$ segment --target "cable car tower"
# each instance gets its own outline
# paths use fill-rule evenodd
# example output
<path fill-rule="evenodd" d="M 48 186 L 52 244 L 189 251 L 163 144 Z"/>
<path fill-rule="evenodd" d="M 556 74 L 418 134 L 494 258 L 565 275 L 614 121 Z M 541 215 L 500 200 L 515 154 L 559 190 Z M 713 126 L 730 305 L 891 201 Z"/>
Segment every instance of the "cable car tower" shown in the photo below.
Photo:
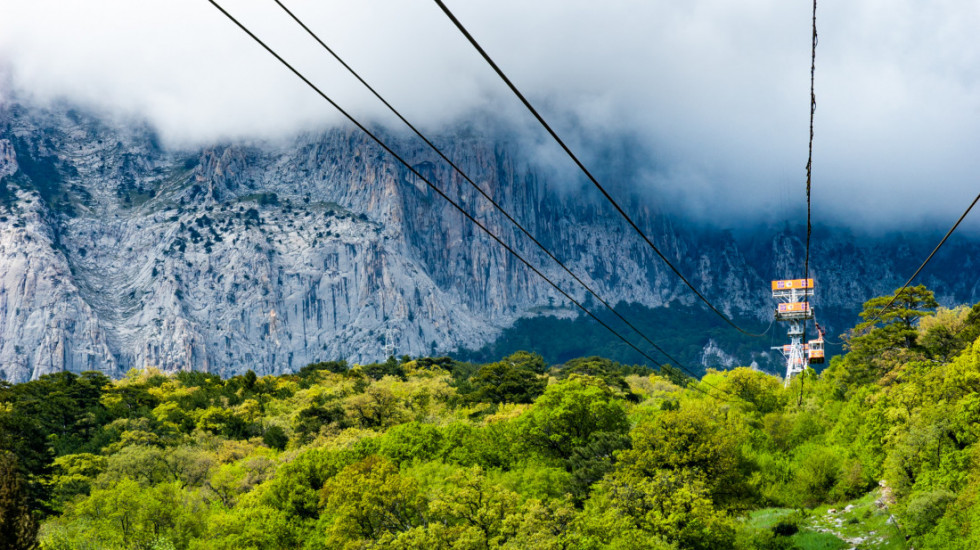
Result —
<path fill-rule="evenodd" d="M 772 281 L 772 290 L 773 298 L 779 301 L 775 314 L 775 321 L 789 323 L 787 334 L 792 342 L 788 345 L 771 348 L 780 351 L 786 359 L 786 366 L 785 385 L 788 387 L 793 376 L 803 372 L 806 364 L 812 362 L 823 362 L 823 343 L 822 332 L 819 339 L 811 343 L 815 344 L 819 343 L 819 357 L 811 353 L 816 346 L 803 344 L 804 326 L 807 321 L 813 318 L 813 311 L 808 300 L 813 294 L 814 280 L 810 279 L 780 280 Z"/>

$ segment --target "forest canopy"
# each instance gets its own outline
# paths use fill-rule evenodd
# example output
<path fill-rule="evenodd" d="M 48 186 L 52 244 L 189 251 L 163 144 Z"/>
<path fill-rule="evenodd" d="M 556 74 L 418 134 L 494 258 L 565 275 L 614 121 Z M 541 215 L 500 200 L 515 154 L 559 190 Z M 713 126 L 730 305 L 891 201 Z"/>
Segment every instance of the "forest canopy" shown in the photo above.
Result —
<path fill-rule="evenodd" d="M 258 377 L 252 372 L 226 379 L 203 372 L 164 373 L 148 367 L 114 381 L 98 373 L 60 373 L 22 384 L 0 385 L 0 547 L 43 548 L 221 549 L 326 548 L 795 548 L 817 538 L 841 539 L 811 529 L 807 514 L 874 495 L 867 514 L 887 518 L 903 548 L 906 536 L 916 548 L 979 548 L 980 539 L 980 306 L 943 309 L 923 286 L 903 291 L 890 312 L 879 311 L 891 296 L 868 301 L 860 324 L 846 336 L 847 354 L 833 358 L 823 372 L 808 371 L 786 387 L 780 378 L 745 367 L 708 373 L 700 380 L 590 356 L 548 366 L 539 355 L 521 352 L 488 364 L 470 364 L 446 357 L 392 358 L 382 364 L 352 365 L 338 361 L 310 364 L 294 374 Z"/>

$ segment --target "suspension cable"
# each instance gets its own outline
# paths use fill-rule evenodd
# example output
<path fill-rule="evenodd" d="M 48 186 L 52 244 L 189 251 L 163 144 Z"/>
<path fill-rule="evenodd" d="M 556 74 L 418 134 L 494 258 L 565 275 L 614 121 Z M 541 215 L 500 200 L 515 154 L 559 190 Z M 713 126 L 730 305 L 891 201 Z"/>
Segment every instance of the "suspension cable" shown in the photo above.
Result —
<path fill-rule="evenodd" d="M 451 198 L 441 189 L 417 170 L 406 160 L 332 99 L 250 30 L 214 0 L 207 0 L 211 4 L 314 91 L 366 135 L 440 196 L 448 202 L 465 217 L 477 226 L 523 264 L 546 282 L 562 295 L 606 329 L 638 353 L 658 367 L 664 367 L 661 363 L 647 354 L 598 317 L 591 311 L 561 288 L 510 246 Z M 723 401 L 730 402 L 730 400 L 714 395 L 696 385 L 690 387 L 710 397 Z M 700 380 L 700 383 L 727 395 L 738 398 L 734 394 Z M 696 380 L 696 375 L 685 367 L 677 365 Z"/>
<path fill-rule="evenodd" d="M 561 261 L 543 244 L 494 199 L 414 125 L 408 120 L 316 34 L 297 16 L 279 0 L 273 0 L 321 46 L 416 135 L 497 210 L 551 259 L 605 307 L 651 346 L 675 364 L 682 365 L 680 361 L 672 356 L 649 338 L 646 334 L 628 320 Z"/>
<path fill-rule="evenodd" d="M 912 282 L 929 262 L 965 218 L 980 199 L 980 194 L 978 194 L 956 222 L 944 236 L 924 261 L 902 287 L 897 290 L 890 301 L 880 310 L 875 315 L 871 320 L 865 322 L 866 326 L 870 326 L 881 319 L 881 316 L 890 308 L 900 295 Z"/>
<path fill-rule="evenodd" d="M 743 334 L 753 337 L 761 337 L 765 333 L 754 333 L 746 330 L 739 326 L 727 315 L 721 311 L 704 296 L 674 265 L 648 237 L 578 158 L 519 90 L 492 59 L 449 9 L 441 0 L 435 0 L 436 3 L 459 30 L 518 98 L 575 164 L 618 212 L 649 246 L 684 283 L 688 287 L 694 292 L 697 297 L 728 324 Z"/>
<path fill-rule="evenodd" d="M 804 271 L 804 279 L 809 280 L 810 247 L 812 230 L 811 217 L 811 187 L 813 144 L 814 138 L 814 118 L 816 107 L 815 84 L 815 57 L 818 40 L 816 12 L 817 14 L 817 0 L 813 0 L 812 6 L 812 30 L 811 53 L 810 90 L 810 112 L 808 158 L 806 165 L 806 202 L 807 214 Z M 804 382 L 804 377 L 800 377 L 800 391 L 798 406 L 802 405 Z M 803 341 L 807 343 L 807 324 L 804 319 L 803 326 Z M 809 305 L 809 294 L 804 293 L 804 303 Z M 808 366 L 803 369 L 804 374 L 806 370 Z"/>

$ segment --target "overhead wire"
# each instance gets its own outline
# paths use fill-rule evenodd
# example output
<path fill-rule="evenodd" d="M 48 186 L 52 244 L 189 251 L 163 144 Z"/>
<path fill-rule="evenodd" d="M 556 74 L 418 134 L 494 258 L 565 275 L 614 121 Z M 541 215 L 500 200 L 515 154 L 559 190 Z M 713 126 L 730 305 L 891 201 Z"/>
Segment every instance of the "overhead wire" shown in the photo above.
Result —
<path fill-rule="evenodd" d="M 452 12 L 441 0 L 434 0 L 439 7 L 523 104 L 596 188 L 647 244 L 698 298 L 729 325 L 745 335 L 753 337 L 761 337 L 765 333 L 754 333 L 746 330 L 739 326 L 727 315 L 721 311 L 700 292 L 659 249 L 594 176 L 547 122 L 486 52 Z"/>
<path fill-rule="evenodd" d="M 775 323 L 775 317 L 772 318 L 774 319 L 771 319 L 770 323 L 765 330 L 760 333 L 760 335 L 764 335 L 768 333 L 771 330 Z"/>
<path fill-rule="evenodd" d="M 770 348 L 769 346 L 770 351 L 774 348 L 774 344 L 775 332 L 771 332 L 773 333 L 770 333 Z M 769 359 L 769 363 L 772 368 L 772 357 L 776 354 L 770 354 Z M 774 317 L 773 323 L 775 322 L 775 318 Z"/>
<path fill-rule="evenodd" d="M 817 8 L 817 0 L 813 0 L 812 25 L 811 61 L 810 82 L 810 112 L 808 158 L 806 165 L 806 198 L 807 214 L 804 271 L 804 279 L 809 279 L 810 246 L 812 229 L 811 218 L 811 188 L 814 130 L 814 119 L 816 107 L 815 82 L 815 56 L 818 40 L 816 12 Z M 807 301 L 807 294 L 803 299 Z"/>
<path fill-rule="evenodd" d="M 836 345 L 842 345 L 846 343 L 842 340 L 836 340 L 830 339 L 825 336 L 824 340 L 827 344 Z"/>
<path fill-rule="evenodd" d="M 890 301 L 882 308 L 878 311 L 872 319 L 863 323 L 867 326 L 871 326 L 876 322 L 880 320 L 882 315 L 893 305 L 900 295 L 912 282 L 920 273 L 966 217 L 980 199 L 980 194 L 978 194 L 952 227 L 948 231 L 928 256 L 903 286 L 896 291 Z"/>
<path fill-rule="evenodd" d="M 811 216 L 811 193 L 814 127 L 814 121 L 816 106 L 815 83 L 815 56 L 818 42 L 817 21 L 817 0 L 813 0 L 812 7 L 811 61 L 810 80 L 810 108 L 809 131 L 808 159 L 806 165 L 806 204 L 807 214 L 804 271 L 804 280 L 809 280 L 809 270 L 811 235 L 812 231 Z M 802 404 L 804 381 L 804 377 L 801 377 L 799 405 Z M 806 321 L 803 321 L 803 341 L 807 343 L 807 334 Z M 809 307 L 809 294 L 804 291 L 804 303 Z M 803 372 L 807 372 L 805 366 Z"/>
<path fill-rule="evenodd" d="M 658 367 L 664 367 L 661 363 L 639 348 L 602 320 L 595 314 L 561 288 L 510 246 L 451 198 L 441 189 L 417 170 L 406 160 L 332 99 L 304 75 L 281 56 L 230 13 L 214 0 L 206 0 L 211 4 L 271 55 L 288 69 L 373 141 L 451 205 L 465 217 L 473 223 L 533 272 L 548 283 L 553 288 L 603 327 L 638 353 Z M 696 385 L 692 385 L 691 388 L 717 400 L 728 402 L 731 400 L 712 394 Z M 719 392 L 741 399 L 737 396 L 701 380 L 700 383 Z M 677 366 L 697 380 L 696 375 L 681 365 Z"/>
<path fill-rule="evenodd" d="M 683 367 L 683 363 L 674 357 L 653 341 L 642 331 L 621 314 L 560 260 L 464 171 L 389 102 L 354 69 L 331 48 L 292 11 L 279 0 L 273 0 L 277 5 L 369 91 L 390 111 L 430 148 L 486 200 L 562 269 L 620 320 L 651 346 L 676 365 Z"/>

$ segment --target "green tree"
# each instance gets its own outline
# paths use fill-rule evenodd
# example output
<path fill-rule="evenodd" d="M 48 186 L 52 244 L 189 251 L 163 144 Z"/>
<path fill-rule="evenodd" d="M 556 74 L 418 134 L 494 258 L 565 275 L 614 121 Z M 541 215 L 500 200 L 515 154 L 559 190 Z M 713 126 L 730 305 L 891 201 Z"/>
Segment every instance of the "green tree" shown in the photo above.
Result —
<path fill-rule="evenodd" d="M 456 472 L 450 477 L 444 491 L 440 492 L 429 504 L 430 521 L 437 521 L 450 526 L 448 534 L 460 548 L 497 548 L 508 538 L 504 530 L 504 523 L 508 516 L 517 511 L 520 503 L 520 495 L 491 483 L 479 468 L 470 468 Z"/>
<path fill-rule="evenodd" d="M 285 449 L 290 439 L 282 427 L 275 425 L 267 427 L 263 434 L 263 443 L 270 447 L 281 451 Z"/>
<path fill-rule="evenodd" d="M 980 336 L 980 303 L 976 303 L 971 309 L 966 318 L 960 337 L 964 341 L 968 343 L 976 341 Z"/>
<path fill-rule="evenodd" d="M 200 486 L 206 478 L 207 472 L 216 460 L 214 453 L 202 448 L 183 446 L 167 448 L 139 445 L 131 445 L 122 448 L 107 457 L 104 469 L 97 480 L 96 485 L 103 487 L 110 486 L 125 479 L 133 480 L 145 486 L 157 485 L 163 483 L 176 482 L 182 486 Z"/>
<path fill-rule="evenodd" d="M 865 320 L 854 328 L 859 333 L 878 326 L 880 324 L 884 327 L 895 326 L 887 334 L 895 344 L 910 348 L 914 346 L 916 335 L 914 329 L 919 320 L 939 306 L 932 291 L 928 290 L 923 284 L 913 287 L 906 287 L 898 290 L 891 295 L 875 297 L 865 303 L 860 316 Z M 888 310 L 882 310 L 890 303 Z"/>
<path fill-rule="evenodd" d="M 715 550 L 732 548 L 734 544 L 735 525 L 733 520 L 713 507 L 707 489 L 702 482 L 682 472 L 660 470 L 644 475 L 636 471 L 624 470 L 609 476 L 599 483 L 595 493 L 586 504 L 583 522 L 603 539 L 612 540 L 632 531 L 640 531 L 631 538 L 640 538 L 644 535 L 654 540 L 662 540 L 684 549 Z M 660 541 L 656 547 L 662 548 L 666 546 Z"/>
<path fill-rule="evenodd" d="M 413 461 L 429 461 L 441 454 L 443 450 L 443 436 L 441 430 L 435 426 L 418 422 L 411 422 L 391 427 L 383 436 L 378 439 L 377 452 L 397 464 L 405 463 Z"/>
<path fill-rule="evenodd" d="M 579 375 L 590 376 L 604 380 L 609 387 L 622 393 L 627 399 L 635 401 L 636 397 L 631 393 L 629 385 L 624 377 L 631 374 L 638 374 L 645 375 L 651 372 L 645 367 L 628 367 L 614 361 L 602 357 L 592 356 L 573 359 L 562 365 L 559 374 L 559 378 L 566 378 L 573 375 Z"/>
<path fill-rule="evenodd" d="M 318 373 L 325 371 L 337 374 L 346 374 L 349 369 L 348 363 L 344 360 L 332 361 L 313 363 L 303 367 L 297 372 L 297 376 L 301 379 L 301 387 L 306 388 L 311 386 L 318 378 Z"/>
<path fill-rule="evenodd" d="M 343 547 L 349 543 L 376 541 L 385 535 L 396 535 L 427 523 L 428 504 L 419 489 L 417 482 L 398 473 L 398 468 L 385 458 L 376 456 L 369 456 L 348 466 L 326 482 L 321 490 L 322 520 L 327 522 L 325 544 L 328 548 Z"/>
<path fill-rule="evenodd" d="M 565 550 L 573 548 L 587 548 L 587 545 L 579 544 L 582 540 L 575 540 L 573 533 L 573 525 L 579 513 L 570 504 L 559 499 L 545 501 L 533 498 L 525 501 L 517 512 L 507 516 L 503 522 L 503 529 L 509 536 L 500 548 L 507 550 L 520 550 L 532 548 L 536 550 Z"/>
<path fill-rule="evenodd" d="M 371 384 L 362 393 L 351 396 L 344 400 L 344 416 L 356 425 L 366 428 L 386 428 L 404 422 L 408 417 L 408 412 L 402 402 L 393 390 L 393 385 L 385 382 L 391 382 L 396 380 L 392 377 L 387 377 Z"/>
<path fill-rule="evenodd" d="M 717 503 L 729 504 L 752 497 L 746 483 L 751 467 L 740 452 L 740 437 L 744 437 L 745 429 L 731 412 L 725 413 L 718 404 L 700 400 L 690 400 L 682 403 L 679 409 L 662 412 L 651 421 L 637 426 L 631 433 L 633 447 L 620 455 L 620 469 L 634 470 L 643 475 L 652 475 L 660 471 L 669 471 L 701 481 Z"/>
<path fill-rule="evenodd" d="M 301 442 L 307 442 L 317 435 L 323 427 L 329 427 L 344 428 L 348 426 L 347 418 L 342 407 L 337 402 L 319 405 L 312 405 L 299 411 L 293 423 L 293 429 Z"/>
<path fill-rule="evenodd" d="M 89 494 L 92 485 L 99 475 L 106 469 L 108 461 L 106 457 L 89 453 L 63 455 L 54 460 L 54 473 L 51 478 L 52 492 L 52 499 L 55 504 L 56 508 L 71 500 L 75 496 Z"/>
<path fill-rule="evenodd" d="M 974 339 L 969 339 L 970 333 L 969 318 L 972 312 L 967 306 L 951 309 L 939 308 L 934 315 L 925 317 L 920 320 L 918 327 L 918 341 L 922 346 L 929 357 L 938 362 L 946 363 L 963 350 Z"/>
<path fill-rule="evenodd" d="M 389 357 L 385 363 L 375 363 L 361 366 L 360 371 L 365 375 L 375 380 L 380 380 L 386 376 L 394 376 L 403 380 L 407 379 L 406 373 L 404 367 L 398 360 L 393 357 Z"/>
<path fill-rule="evenodd" d="M 333 449 L 319 448 L 307 448 L 280 466 L 273 478 L 257 491 L 260 504 L 285 512 L 288 516 L 303 520 L 314 519 L 319 516 L 321 505 L 320 491 L 329 480 L 346 467 L 365 458 L 368 453 L 360 448 Z"/>
<path fill-rule="evenodd" d="M 538 374 L 543 374 L 547 372 L 548 366 L 545 360 L 540 354 L 524 351 L 518 351 L 501 360 L 501 362 L 509 363 L 515 367 L 529 370 Z"/>
<path fill-rule="evenodd" d="M 880 379 L 901 364 L 921 357 L 922 350 L 918 343 L 918 332 L 916 326 L 921 318 L 929 315 L 938 306 L 933 293 L 922 285 L 914 287 L 906 287 L 889 296 L 880 296 L 865 302 L 861 317 L 865 320 L 856 326 L 845 347 L 850 350 L 845 359 L 844 369 L 849 385 L 861 384 Z M 883 309 L 889 302 L 893 303 L 887 310 Z"/>
<path fill-rule="evenodd" d="M 249 426 L 247 422 L 234 412 L 226 408 L 214 406 L 212 406 L 199 413 L 196 424 L 197 428 L 210 433 L 231 438 L 239 439 L 247 437 L 250 433 Z"/>
<path fill-rule="evenodd" d="M 202 537 L 190 542 L 189 549 L 194 550 L 280 550 L 286 548 L 298 548 L 302 546 L 297 522 L 282 511 L 259 504 L 251 504 L 230 509 L 217 509 L 208 516 L 207 531 Z"/>
<path fill-rule="evenodd" d="M 254 389 L 257 379 L 257 375 L 253 370 L 249 369 L 243 377 L 243 386 L 248 392 Z"/>
<path fill-rule="evenodd" d="M 567 461 L 567 467 L 572 476 L 570 490 L 577 503 L 584 502 L 592 488 L 593 484 L 601 479 L 607 474 L 613 471 L 616 461 L 617 452 L 630 448 L 632 441 L 628 435 L 614 432 L 595 432 L 585 445 L 576 447 Z"/>
<path fill-rule="evenodd" d="M 128 383 L 123 385 L 117 384 L 112 386 L 110 390 L 102 396 L 101 402 L 113 418 L 138 418 L 150 416 L 150 412 L 159 404 L 159 399 L 152 395 L 143 384 L 135 383 Z"/>
<path fill-rule="evenodd" d="M 787 395 L 780 380 L 768 374 L 746 367 L 740 367 L 727 371 L 721 372 L 710 370 L 702 380 L 715 386 L 717 392 L 737 396 L 737 404 L 750 411 L 765 414 L 782 409 L 787 401 Z"/>
<path fill-rule="evenodd" d="M 146 488 L 131 479 L 123 479 L 109 487 L 94 490 L 88 497 L 69 507 L 64 516 L 54 523 L 49 531 L 49 539 L 45 541 L 45 547 L 57 549 L 66 548 L 118 548 L 149 549 L 162 546 L 186 548 L 190 540 L 200 537 L 204 530 L 207 517 L 203 499 L 197 494 L 185 491 L 176 483 L 165 483 Z"/>
<path fill-rule="evenodd" d="M 587 446 L 598 433 L 623 434 L 628 433 L 629 425 L 624 406 L 603 381 L 592 377 L 574 375 L 567 379 L 548 387 L 542 396 L 538 398 L 531 411 L 520 418 L 520 432 L 526 443 L 543 455 L 565 460 L 571 459 L 576 448 Z"/>
<path fill-rule="evenodd" d="M 679 387 L 683 388 L 688 386 L 696 380 L 687 374 L 680 369 L 669 364 L 663 364 L 660 368 L 660 375 Z"/>
<path fill-rule="evenodd" d="M 41 376 L 38 380 L 16 385 L 0 383 L 0 448 L 13 452 L 18 458 L 19 467 L 25 474 L 24 482 L 32 508 L 44 509 L 49 498 L 49 486 L 41 482 L 50 474 L 53 457 L 62 454 L 98 450 L 97 442 L 106 423 L 112 418 L 102 403 L 110 380 L 99 372 L 86 372 L 79 375 L 67 372 Z"/>
<path fill-rule="evenodd" d="M 822 445 L 814 442 L 809 442 L 795 449 L 795 459 L 793 465 L 794 478 L 792 483 L 787 489 L 791 491 L 792 498 L 786 500 L 796 504 L 810 507 L 826 501 L 832 496 L 832 492 L 839 482 L 842 474 L 842 466 L 846 465 L 845 454 L 841 449 Z"/>
<path fill-rule="evenodd" d="M 533 370 L 507 361 L 502 361 L 481 366 L 470 380 L 473 390 L 467 396 L 470 400 L 489 403 L 530 403 L 542 393 L 546 385 L 546 381 L 538 376 Z"/>
<path fill-rule="evenodd" d="M 32 513 L 17 464 L 16 459 L 11 453 L 0 451 L 0 547 L 11 550 L 33 550 L 37 544 L 38 523 Z"/>

